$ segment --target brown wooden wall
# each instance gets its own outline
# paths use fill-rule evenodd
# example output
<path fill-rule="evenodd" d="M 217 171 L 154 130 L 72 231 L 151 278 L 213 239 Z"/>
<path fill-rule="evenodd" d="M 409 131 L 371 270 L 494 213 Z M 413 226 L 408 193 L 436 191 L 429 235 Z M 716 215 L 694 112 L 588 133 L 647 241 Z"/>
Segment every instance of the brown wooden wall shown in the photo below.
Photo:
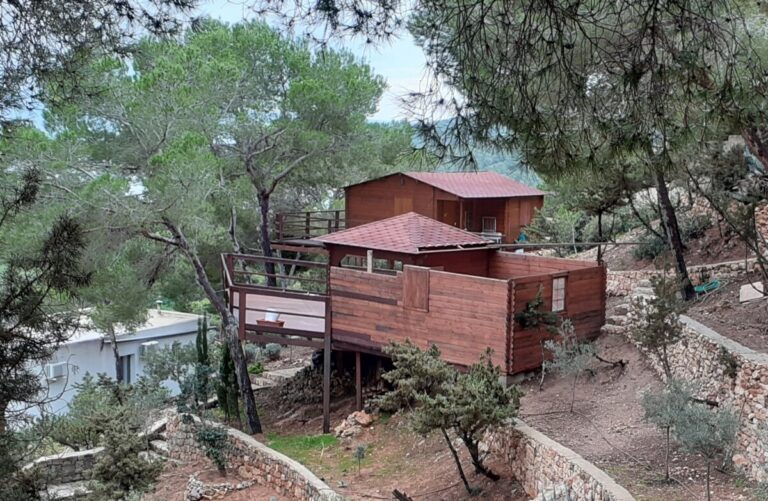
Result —
<path fill-rule="evenodd" d="M 376 350 L 392 341 L 401 342 L 408 338 L 423 349 L 435 343 L 441 350 L 444 358 L 451 363 L 469 365 L 476 362 L 487 347 L 494 349 L 494 363 L 508 370 L 507 358 L 510 323 L 510 283 L 506 281 L 409 267 L 393 276 L 332 267 L 330 280 L 333 342 L 335 348 Z M 404 276 L 411 269 L 422 275 L 411 277 L 407 289 Z M 428 276 L 428 283 L 424 286 L 423 275 Z"/>
<path fill-rule="evenodd" d="M 441 268 L 445 271 L 455 273 L 466 274 L 481 277 L 487 277 L 490 256 L 496 253 L 496 249 L 481 249 L 479 250 L 469 250 L 428 254 L 422 254 L 418 256 L 416 261 L 418 265 L 435 268 Z"/>
<path fill-rule="evenodd" d="M 497 218 L 497 231 L 504 234 L 504 243 L 515 243 L 522 227 L 530 224 L 535 211 L 543 206 L 543 196 L 527 197 L 464 199 L 403 175 L 392 175 L 345 188 L 345 203 L 346 227 L 352 227 L 398 215 L 412 211 L 455 226 L 477 232 L 481 231 L 481 221 L 483 216 Z"/>
<path fill-rule="evenodd" d="M 598 336 L 605 319 L 605 301 L 606 267 L 594 264 L 593 266 L 570 270 L 559 274 L 553 273 L 524 277 L 513 280 L 513 309 L 516 314 L 524 310 L 528 302 L 532 301 L 541 286 L 543 293 L 544 304 L 542 308 L 551 311 L 552 305 L 552 281 L 555 276 L 566 277 L 566 287 L 565 310 L 559 313 L 560 318 L 569 318 L 573 323 L 576 335 L 582 339 L 592 339 Z M 535 369 L 540 366 L 544 358 L 543 341 L 555 337 L 544 329 L 524 329 L 515 320 L 511 342 L 510 357 L 512 361 L 510 373 L 517 373 Z"/>
<path fill-rule="evenodd" d="M 345 209 L 347 228 L 384 219 L 412 211 L 431 218 L 436 219 L 436 207 L 434 199 L 434 188 L 430 186 L 403 175 L 395 175 L 373 180 L 345 188 Z"/>
<path fill-rule="evenodd" d="M 547 273 L 556 273 L 579 269 L 596 267 L 595 262 L 570 259 L 547 257 L 525 254 L 520 254 L 500 251 L 490 255 L 487 277 L 503 279 Z"/>
<path fill-rule="evenodd" d="M 521 197 L 508 199 L 506 205 L 506 224 L 504 232 L 505 234 L 504 243 L 512 243 L 516 242 L 519 236 L 521 228 L 530 224 L 537 211 L 543 207 L 544 199 L 543 195 L 534 197 Z"/>

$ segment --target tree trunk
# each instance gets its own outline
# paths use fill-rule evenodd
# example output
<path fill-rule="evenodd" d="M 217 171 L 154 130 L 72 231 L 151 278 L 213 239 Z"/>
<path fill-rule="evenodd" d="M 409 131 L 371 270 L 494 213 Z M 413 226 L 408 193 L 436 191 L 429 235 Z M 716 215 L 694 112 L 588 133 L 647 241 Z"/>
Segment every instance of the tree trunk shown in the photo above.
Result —
<path fill-rule="evenodd" d="M 603 213 L 604 212 L 600 211 L 597 214 L 598 243 L 603 243 L 603 229 L 602 225 Z M 603 249 L 602 245 L 598 244 L 597 257 L 597 262 L 602 264 L 603 258 Z"/>
<path fill-rule="evenodd" d="M 247 424 L 250 433 L 262 433 L 262 429 L 243 352 L 239 340 L 238 323 L 212 285 L 202 264 L 197 254 L 193 251 L 181 230 L 171 222 L 166 220 L 164 224 L 174 235 L 180 249 L 192 264 L 195 271 L 196 280 L 205 293 L 209 300 L 221 317 L 221 328 L 230 349 L 230 355 L 232 356 L 245 409 Z"/>
<path fill-rule="evenodd" d="M 707 501 L 711 501 L 710 483 L 711 475 L 711 460 L 707 460 L 706 482 L 706 497 Z"/>
<path fill-rule="evenodd" d="M 674 254 L 676 268 L 678 279 L 680 283 L 682 297 L 685 301 L 689 301 L 695 297 L 695 292 L 689 276 L 684 256 L 684 248 L 678 222 L 675 211 L 670 199 L 664 174 L 661 169 L 657 169 L 655 173 L 656 178 L 658 199 L 669 244 Z"/>
<path fill-rule="evenodd" d="M 269 216 L 270 194 L 264 190 L 260 190 L 257 196 L 260 209 L 261 218 L 260 229 L 260 238 L 263 256 L 271 259 L 273 256 L 269 231 Z M 274 288 L 277 284 L 276 275 L 276 269 L 274 263 L 270 262 L 265 262 L 265 272 L 267 275 L 267 285 Z"/>
<path fill-rule="evenodd" d="M 480 458 L 479 444 L 466 437 L 462 439 L 464 442 L 470 455 L 476 473 L 479 473 L 494 481 L 499 481 L 500 476 L 495 473 L 485 466 Z"/>
<path fill-rule="evenodd" d="M 441 431 L 451 452 L 457 466 L 458 471 L 461 479 L 467 491 L 471 495 L 473 495 L 473 490 L 469 484 L 462 467 L 460 459 L 445 429 L 441 427 Z"/>
<path fill-rule="evenodd" d="M 670 454 L 670 435 L 671 427 L 667 426 L 666 429 L 666 439 L 665 462 L 665 481 L 669 482 L 670 478 L 669 458 Z"/>
<path fill-rule="evenodd" d="M 106 330 L 109 337 L 112 346 L 112 350 L 115 362 L 115 378 L 117 382 L 122 382 L 124 378 L 123 369 L 120 358 L 119 349 L 118 350 L 116 335 L 114 330 L 114 326 L 109 326 Z"/>

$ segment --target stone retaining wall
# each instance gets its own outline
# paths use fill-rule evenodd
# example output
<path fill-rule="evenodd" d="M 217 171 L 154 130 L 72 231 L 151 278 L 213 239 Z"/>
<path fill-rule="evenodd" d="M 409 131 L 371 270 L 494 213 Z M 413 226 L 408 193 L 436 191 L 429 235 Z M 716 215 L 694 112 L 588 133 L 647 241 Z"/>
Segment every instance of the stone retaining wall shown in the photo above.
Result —
<path fill-rule="evenodd" d="M 94 465 L 98 457 L 103 451 L 103 447 L 97 447 L 97 448 L 74 452 L 63 453 L 49 456 L 41 457 L 23 467 L 26 470 L 34 468 L 39 469 L 42 479 L 47 483 L 61 484 L 82 481 L 90 479 L 90 472 Z"/>
<path fill-rule="evenodd" d="M 739 416 L 740 424 L 733 460 L 735 466 L 753 480 L 762 481 L 768 480 L 768 354 L 760 353 L 727 338 L 687 316 L 681 315 L 680 320 L 683 325 L 683 335 L 681 340 L 669 347 L 668 354 L 673 376 L 695 383 L 700 397 L 716 401 L 722 406 L 730 408 Z M 664 378 L 664 373 L 659 361 L 647 352 L 649 364 Z M 633 313 L 631 313 L 626 326 L 626 334 L 631 339 Z M 755 307 L 768 307 L 767 302 Z"/>
<path fill-rule="evenodd" d="M 628 491 L 616 483 L 611 477 L 576 453 L 556 442 L 517 419 L 516 425 L 503 428 L 488 434 L 485 440 L 491 454 L 499 457 L 510 466 L 515 477 L 519 480 L 527 494 L 533 498 L 552 499 L 569 499 L 573 501 L 629 501 L 634 499 Z"/>
<path fill-rule="evenodd" d="M 304 466 L 288 457 L 273 450 L 243 432 L 230 428 L 226 428 L 230 441 L 230 446 L 227 457 L 227 469 L 237 472 L 241 478 L 254 481 L 261 485 L 268 485 L 290 499 L 301 501 L 341 501 L 342 498 Z M 195 438 L 195 424 L 185 424 L 179 415 L 169 420 L 167 431 L 170 457 L 178 460 L 189 461 L 207 460 L 201 447 Z"/>
<path fill-rule="evenodd" d="M 694 284 L 698 284 L 700 275 L 705 274 L 712 279 L 717 279 L 731 278 L 742 274 L 746 271 L 757 270 L 756 259 L 751 257 L 750 259 L 712 264 L 692 266 L 688 267 L 689 274 Z M 640 282 L 663 274 L 664 270 L 649 270 L 608 271 L 606 289 L 608 296 L 627 296 L 638 286 Z"/>

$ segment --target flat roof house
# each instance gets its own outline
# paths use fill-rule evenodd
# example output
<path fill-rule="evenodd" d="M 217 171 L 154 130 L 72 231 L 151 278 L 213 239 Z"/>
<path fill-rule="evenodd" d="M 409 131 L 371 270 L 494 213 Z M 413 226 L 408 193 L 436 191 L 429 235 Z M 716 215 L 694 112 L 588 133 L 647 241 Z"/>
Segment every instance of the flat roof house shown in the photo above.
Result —
<path fill-rule="evenodd" d="M 87 326 L 84 322 L 84 327 L 78 329 L 68 341 L 60 346 L 48 361 L 43 364 L 40 371 L 40 377 L 49 397 L 59 397 L 48 404 L 47 411 L 57 413 L 66 412 L 69 403 L 76 392 L 74 385 L 82 381 L 86 373 L 93 375 L 104 373 L 115 379 L 115 361 L 109 340 L 104 333 Z M 125 383 L 133 383 L 144 374 L 145 355 L 148 351 L 177 342 L 183 344 L 194 342 L 197 331 L 198 315 L 173 311 L 163 311 L 152 309 L 148 312 L 147 322 L 135 332 L 118 332 L 117 340 Z M 175 382 L 167 381 L 163 384 L 175 395 L 180 391 Z M 39 415 L 40 410 L 32 408 L 28 413 L 32 415 Z"/>

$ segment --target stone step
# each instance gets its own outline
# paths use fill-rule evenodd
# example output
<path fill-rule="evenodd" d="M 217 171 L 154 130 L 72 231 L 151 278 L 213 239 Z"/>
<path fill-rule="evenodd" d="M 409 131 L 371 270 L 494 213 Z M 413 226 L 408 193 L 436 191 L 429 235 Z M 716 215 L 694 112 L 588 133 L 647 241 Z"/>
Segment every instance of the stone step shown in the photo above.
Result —
<path fill-rule="evenodd" d="M 616 325 L 607 324 L 602 326 L 601 331 L 602 334 L 616 334 L 623 335 L 626 331 L 626 326 Z"/>
<path fill-rule="evenodd" d="M 654 288 L 648 287 L 637 286 L 633 291 L 632 295 L 635 296 L 639 295 L 648 296 L 655 296 L 655 293 L 653 289 Z"/>
<path fill-rule="evenodd" d="M 272 380 L 276 382 L 281 382 L 292 378 L 300 371 L 305 367 L 293 367 L 295 368 L 279 369 L 275 370 L 267 371 L 261 374 L 260 377 Z"/>
<path fill-rule="evenodd" d="M 628 314 L 629 312 L 629 304 L 625 303 L 622 303 L 615 306 L 614 305 L 613 311 L 614 315 L 619 315 L 624 316 Z"/>
<path fill-rule="evenodd" d="M 622 326 L 626 325 L 627 321 L 627 320 L 626 316 L 622 315 L 611 315 L 613 316 L 608 316 L 606 319 L 606 324 L 609 325 Z"/>
<path fill-rule="evenodd" d="M 168 455 L 169 451 L 169 447 L 168 443 L 164 440 L 151 440 L 150 443 L 150 448 L 159 454 L 164 455 Z"/>

